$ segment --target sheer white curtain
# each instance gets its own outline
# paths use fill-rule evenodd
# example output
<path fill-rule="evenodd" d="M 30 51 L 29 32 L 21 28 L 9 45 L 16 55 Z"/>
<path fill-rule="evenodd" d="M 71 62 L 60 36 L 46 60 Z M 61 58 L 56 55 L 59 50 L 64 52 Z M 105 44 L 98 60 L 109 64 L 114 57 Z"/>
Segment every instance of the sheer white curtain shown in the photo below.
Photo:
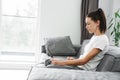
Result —
<path fill-rule="evenodd" d="M 1 5 L 0 7 L 0 29 L 1 27 Z M 1 46 L 0 48 L 0 56 L 1 54 Z M 1 4 L 1 0 L 0 1 L 0 6 Z M 0 41 L 1 43 L 1 38 Z M 0 31 L 1 32 L 1 28 Z M 1 34 L 0 35 L 1 37 Z"/>
<path fill-rule="evenodd" d="M 40 17 L 39 12 L 40 14 L 38 7 L 40 5 L 40 1 L 42 0 L 0 0 L 0 49 L 2 57 L 1 56 L 0 60 L 7 62 L 26 62 L 31 63 L 29 62 L 35 63 L 37 56 L 36 54 L 40 53 L 40 39 L 39 30 L 40 32 L 39 23 Z"/>

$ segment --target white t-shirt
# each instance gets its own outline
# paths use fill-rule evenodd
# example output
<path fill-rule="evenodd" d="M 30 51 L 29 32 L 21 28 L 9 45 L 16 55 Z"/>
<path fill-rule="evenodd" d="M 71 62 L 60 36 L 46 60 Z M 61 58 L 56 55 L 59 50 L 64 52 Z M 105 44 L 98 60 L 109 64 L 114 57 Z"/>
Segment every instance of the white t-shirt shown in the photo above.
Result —
<path fill-rule="evenodd" d="M 104 56 L 104 55 L 108 50 L 109 41 L 107 36 L 105 34 L 103 35 L 97 36 L 93 35 L 93 36 L 90 40 L 88 44 L 84 47 L 84 51 L 83 55 L 80 55 L 80 58 L 82 58 L 86 56 L 93 48 L 98 48 L 102 51 L 95 56 L 95 57 L 85 64 L 80 66 L 81 67 L 86 70 L 90 70 L 95 71 L 97 66 L 100 62 L 101 60 Z"/>

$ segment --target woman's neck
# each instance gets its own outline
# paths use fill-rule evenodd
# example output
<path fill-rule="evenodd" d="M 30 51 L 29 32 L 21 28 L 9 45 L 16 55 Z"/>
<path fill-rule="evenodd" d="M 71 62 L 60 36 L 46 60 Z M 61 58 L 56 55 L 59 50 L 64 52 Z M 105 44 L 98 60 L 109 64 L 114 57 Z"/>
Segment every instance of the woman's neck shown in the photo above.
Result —
<path fill-rule="evenodd" d="M 101 30 L 96 30 L 94 33 L 94 35 L 98 36 L 101 35 L 106 34 L 104 33 L 99 31 Z"/>

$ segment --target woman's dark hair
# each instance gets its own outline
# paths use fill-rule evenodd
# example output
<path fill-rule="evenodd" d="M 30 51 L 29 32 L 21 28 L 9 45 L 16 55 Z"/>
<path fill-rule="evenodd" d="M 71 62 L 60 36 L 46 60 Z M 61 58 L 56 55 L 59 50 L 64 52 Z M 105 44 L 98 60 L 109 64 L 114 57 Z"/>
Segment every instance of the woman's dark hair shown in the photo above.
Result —
<path fill-rule="evenodd" d="M 102 9 L 100 7 L 99 9 L 88 14 L 87 17 L 90 17 L 94 22 L 95 20 L 95 22 L 99 20 L 100 22 L 100 27 L 99 28 L 101 33 L 105 33 L 106 29 L 106 20 L 105 15 Z"/>

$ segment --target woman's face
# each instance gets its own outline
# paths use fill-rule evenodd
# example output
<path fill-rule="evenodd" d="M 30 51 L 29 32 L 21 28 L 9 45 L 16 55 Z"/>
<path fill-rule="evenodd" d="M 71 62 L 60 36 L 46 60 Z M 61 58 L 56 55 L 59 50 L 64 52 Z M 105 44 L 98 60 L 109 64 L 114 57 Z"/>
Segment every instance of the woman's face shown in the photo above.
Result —
<path fill-rule="evenodd" d="M 91 19 L 90 17 L 86 17 L 86 29 L 87 29 L 89 33 L 95 33 L 98 28 L 99 25 L 98 22 L 97 20 L 96 22 Z"/>

